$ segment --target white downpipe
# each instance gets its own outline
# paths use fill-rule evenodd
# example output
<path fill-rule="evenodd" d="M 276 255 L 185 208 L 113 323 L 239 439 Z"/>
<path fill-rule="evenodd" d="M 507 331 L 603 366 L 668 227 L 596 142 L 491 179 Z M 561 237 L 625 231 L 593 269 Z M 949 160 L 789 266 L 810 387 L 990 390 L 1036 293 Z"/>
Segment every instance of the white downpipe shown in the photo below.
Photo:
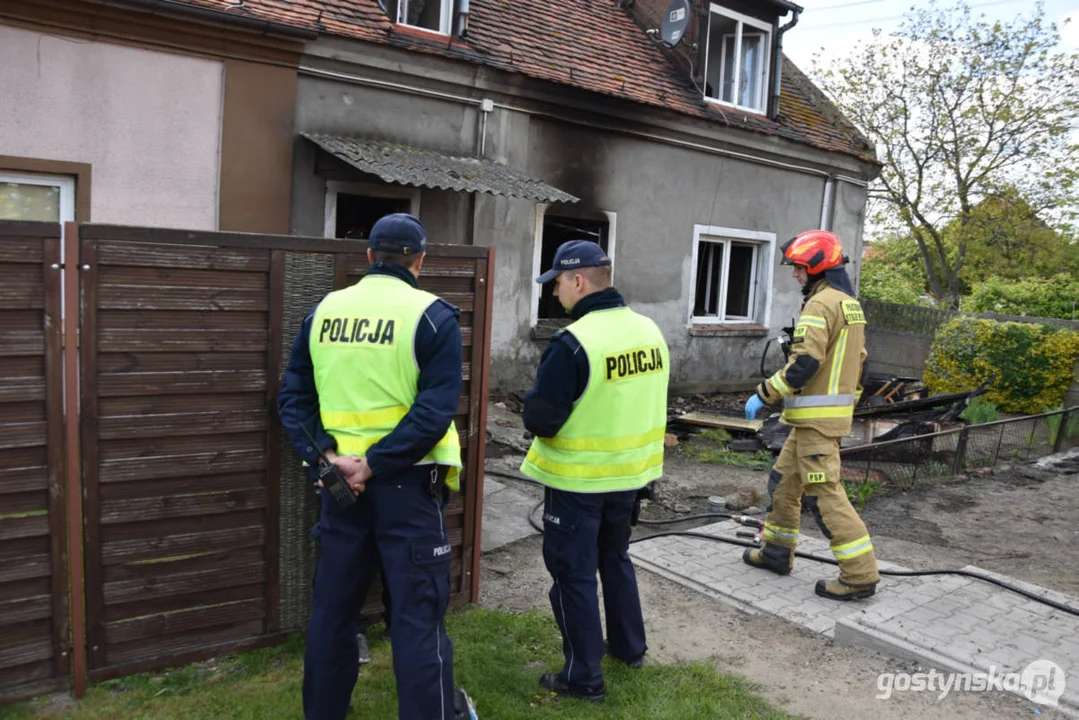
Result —
<path fill-rule="evenodd" d="M 825 182 L 821 211 L 820 223 L 819 228 L 823 230 L 831 230 L 831 208 L 833 200 L 835 178 L 829 176 Z"/>

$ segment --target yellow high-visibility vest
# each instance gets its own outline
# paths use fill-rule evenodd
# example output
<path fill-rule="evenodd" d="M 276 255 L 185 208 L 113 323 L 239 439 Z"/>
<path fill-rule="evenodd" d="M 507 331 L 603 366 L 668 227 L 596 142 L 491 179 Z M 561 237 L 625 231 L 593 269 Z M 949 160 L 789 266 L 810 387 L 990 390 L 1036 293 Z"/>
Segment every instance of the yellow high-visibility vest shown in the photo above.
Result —
<path fill-rule="evenodd" d="M 587 355 L 590 373 L 588 386 L 555 438 L 534 438 L 520 471 L 553 488 L 574 492 L 607 492 L 640 488 L 662 475 L 669 375 L 669 350 L 661 332 L 652 320 L 625 307 L 589 312 L 568 327 Z"/>
<path fill-rule="evenodd" d="M 438 298 L 391 276 L 372 275 L 347 288 L 329 293 L 316 309 L 309 343 L 323 426 L 336 441 L 338 454 L 362 457 L 370 447 L 392 431 L 412 406 L 418 393 L 419 370 L 413 352 L 415 334 L 423 313 Z M 459 470 L 462 466 L 459 435 L 453 422 L 439 443 L 417 464 L 442 464 L 450 467 L 446 482 L 451 489 L 459 491 Z"/>

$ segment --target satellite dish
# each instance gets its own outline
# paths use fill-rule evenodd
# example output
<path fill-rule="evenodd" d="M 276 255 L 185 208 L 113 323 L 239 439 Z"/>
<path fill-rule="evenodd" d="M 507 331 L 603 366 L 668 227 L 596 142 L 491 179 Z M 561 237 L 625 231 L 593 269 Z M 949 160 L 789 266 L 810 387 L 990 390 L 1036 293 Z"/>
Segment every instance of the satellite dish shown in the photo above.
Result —
<path fill-rule="evenodd" d="M 690 5 L 688 0 L 673 0 L 665 12 L 663 19 L 661 31 L 661 39 L 663 43 L 671 47 L 676 46 L 683 38 L 690 19 Z"/>

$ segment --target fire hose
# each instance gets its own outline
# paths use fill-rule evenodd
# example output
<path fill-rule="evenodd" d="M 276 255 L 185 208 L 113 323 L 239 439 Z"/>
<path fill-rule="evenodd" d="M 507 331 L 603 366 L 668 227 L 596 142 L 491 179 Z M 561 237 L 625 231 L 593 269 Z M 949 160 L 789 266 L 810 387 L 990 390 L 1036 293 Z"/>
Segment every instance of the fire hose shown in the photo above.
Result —
<path fill-rule="evenodd" d="M 748 534 L 756 540 L 720 536 L 686 530 L 657 532 L 630 540 L 629 545 L 662 537 L 688 537 L 752 548 L 759 548 L 759 532 L 765 526 L 762 520 L 744 515 L 734 515 L 727 513 L 704 513 L 666 520 L 637 520 L 638 524 L 648 526 L 660 526 L 706 519 L 723 519 L 732 520 L 744 526 L 755 528 L 758 532 Z M 905 570 L 878 569 L 879 574 L 884 576 L 909 577 L 952 575 L 973 578 L 996 586 L 1079 618 L 1079 609 L 1024 589 L 993 577 L 962 569 Z M 834 559 L 795 550 L 794 556 L 838 567 L 838 562 Z M 487 471 L 486 474 L 528 482 L 543 487 L 541 483 L 522 475 Z M 531 510 L 528 515 L 529 524 L 540 533 L 544 532 L 543 527 L 534 520 L 533 515 L 545 503 L 542 499 Z"/>

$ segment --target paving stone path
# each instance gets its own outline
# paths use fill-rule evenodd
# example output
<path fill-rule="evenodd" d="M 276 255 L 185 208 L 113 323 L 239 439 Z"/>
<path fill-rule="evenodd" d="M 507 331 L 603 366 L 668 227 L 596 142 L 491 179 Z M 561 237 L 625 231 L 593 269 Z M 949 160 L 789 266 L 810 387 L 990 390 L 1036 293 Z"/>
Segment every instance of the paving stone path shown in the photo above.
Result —
<path fill-rule="evenodd" d="M 792 574 L 783 577 L 745 565 L 741 559 L 744 547 L 687 537 L 664 537 L 632 544 L 630 554 L 637 565 L 686 586 L 736 605 L 748 612 L 767 612 L 839 641 L 870 647 L 899 658 L 916 661 L 939 672 L 970 674 L 971 678 L 956 678 L 956 682 L 982 682 L 1051 706 L 1054 700 L 1062 712 L 1079 717 L 1079 618 L 978 579 L 952 575 L 908 577 L 883 576 L 874 597 L 864 601 L 841 603 L 822 598 L 813 593 L 816 579 L 835 577 L 836 567 L 797 557 Z M 1079 599 L 1002 576 L 970 565 L 963 569 L 995 578 L 1078 609 Z M 831 553 L 825 541 L 803 536 L 798 550 L 831 559 Z M 693 530 L 697 532 L 734 538 L 739 526 L 729 520 Z M 880 560 L 881 569 L 907 569 Z M 1040 689 L 1034 698 L 1032 687 Z"/>

